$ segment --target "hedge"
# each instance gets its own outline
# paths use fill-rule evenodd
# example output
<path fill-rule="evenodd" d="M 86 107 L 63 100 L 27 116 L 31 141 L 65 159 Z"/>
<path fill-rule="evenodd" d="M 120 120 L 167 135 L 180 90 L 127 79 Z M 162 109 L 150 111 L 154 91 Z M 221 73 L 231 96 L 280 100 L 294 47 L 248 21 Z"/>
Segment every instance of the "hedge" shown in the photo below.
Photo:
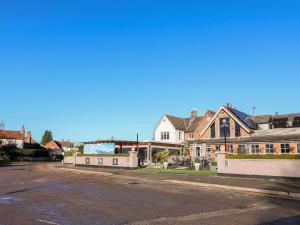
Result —
<path fill-rule="evenodd" d="M 93 156 L 96 157 L 128 157 L 129 155 L 130 154 L 122 153 L 120 154 L 78 154 L 78 156 L 93 157 Z"/>
<path fill-rule="evenodd" d="M 300 159 L 300 155 L 299 154 L 297 155 L 285 154 L 279 155 L 269 154 L 265 155 L 253 154 L 236 154 L 238 155 L 230 154 L 226 154 L 226 159 L 285 159 L 294 160 L 298 160 Z"/>
<path fill-rule="evenodd" d="M 68 151 L 64 153 L 64 156 L 67 157 L 74 156 L 75 151 L 73 150 L 69 151 Z"/>
<path fill-rule="evenodd" d="M 40 149 L 10 149 L 9 151 L 8 149 L 7 155 L 8 155 L 13 159 L 19 157 L 49 157 L 49 151 Z"/>

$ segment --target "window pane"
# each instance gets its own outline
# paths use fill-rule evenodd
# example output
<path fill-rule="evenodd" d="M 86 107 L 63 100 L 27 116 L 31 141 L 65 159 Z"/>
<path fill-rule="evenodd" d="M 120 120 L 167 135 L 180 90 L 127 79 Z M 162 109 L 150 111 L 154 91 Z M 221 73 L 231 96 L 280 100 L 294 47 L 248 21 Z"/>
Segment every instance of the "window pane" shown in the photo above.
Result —
<path fill-rule="evenodd" d="M 239 137 L 240 135 L 240 128 L 241 128 L 239 124 L 236 122 L 235 123 L 235 137 Z"/>
<path fill-rule="evenodd" d="M 225 137 L 225 133 L 227 138 L 227 136 L 230 136 L 230 127 L 229 118 L 220 118 L 219 122 L 220 126 L 220 137 Z M 224 125 L 223 120 L 227 121 L 226 122 Z"/>
<path fill-rule="evenodd" d="M 215 138 L 215 123 L 213 123 L 211 127 L 211 138 Z"/>

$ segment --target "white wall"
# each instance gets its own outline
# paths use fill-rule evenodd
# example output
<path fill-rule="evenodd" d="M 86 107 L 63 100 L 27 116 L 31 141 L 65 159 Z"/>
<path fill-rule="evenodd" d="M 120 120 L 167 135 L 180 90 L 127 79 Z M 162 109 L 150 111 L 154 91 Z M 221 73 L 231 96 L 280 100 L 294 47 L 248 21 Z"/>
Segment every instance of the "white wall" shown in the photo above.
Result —
<path fill-rule="evenodd" d="M 278 159 L 273 159 L 275 160 L 269 159 L 226 159 L 224 153 L 218 153 L 217 162 L 218 160 L 218 173 L 225 174 L 249 175 L 264 176 L 290 177 L 295 177 L 300 178 L 300 160 Z"/>
<path fill-rule="evenodd" d="M 24 144 L 24 141 L 23 140 L 19 140 L 5 139 L 1 139 L 2 143 L 2 146 L 11 144 L 15 144 L 17 148 L 23 148 Z"/>
<path fill-rule="evenodd" d="M 270 128 L 270 127 L 269 123 L 266 123 L 262 124 L 258 124 L 258 129 L 261 130 L 269 130 Z"/>
<path fill-rule="evenodd" d="M 185 132 L 176 130 L 172 124 L 168 119 L 166 116 L 163 116 L 155 130 L 155 132 L 154 137 L 155 141 L 159 142 L 176 143 L 180 143 L 184 141 L 184 133 Z M 161 133 L 164 132 L 169 132 L 169 140 L 161 140 Z M 181 140 L 179 140 L 179 132 L 181 132 Z"/>

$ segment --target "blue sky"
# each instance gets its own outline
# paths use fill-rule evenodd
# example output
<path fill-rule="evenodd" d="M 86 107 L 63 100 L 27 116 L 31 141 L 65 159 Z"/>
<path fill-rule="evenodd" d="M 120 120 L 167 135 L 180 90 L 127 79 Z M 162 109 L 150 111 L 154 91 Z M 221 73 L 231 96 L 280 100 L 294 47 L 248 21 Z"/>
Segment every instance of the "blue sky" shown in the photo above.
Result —
<path fill-rule="evenodd" d="M 92 140 L 114 136 L 123 139 L 134 139 L 138 131 L 142 139 L 152 139 L 153 129 L 162 114 L 167 113 L 182 116 L 188 116 L 192 108 L 198 109 L 199 113 L 204 113 L 207 109 L 216 110 L 223 104 L 230 102 L 240 110 L 251 113 L 251 108 L 255 105 L 259 114 L 299 112 L 300 56 L 300 1 L 199 1 L 154 0 L 66 1 L 13 1 L 0 1 L 0 61 L 1 95 L 0 120 L 5 121 L 7 129 L 19 129 L 24 124 L 39 142 L 45 129 L 50 129 L 57 140 L 62 138 L 80 141 Z"/>

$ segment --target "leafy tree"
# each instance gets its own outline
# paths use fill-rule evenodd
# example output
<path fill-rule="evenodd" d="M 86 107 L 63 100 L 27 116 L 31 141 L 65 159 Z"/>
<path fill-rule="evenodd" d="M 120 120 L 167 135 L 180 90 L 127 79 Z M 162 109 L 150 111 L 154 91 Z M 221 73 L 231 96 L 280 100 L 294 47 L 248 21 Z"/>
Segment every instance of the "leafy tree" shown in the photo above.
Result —
<path fill-rule="evenodd" d="M 52 132 L 48 130 L 46 130 L 42 138 L 41 144 L 45 145 L 51 141 L 52 139 L 53 141 Z"/>

